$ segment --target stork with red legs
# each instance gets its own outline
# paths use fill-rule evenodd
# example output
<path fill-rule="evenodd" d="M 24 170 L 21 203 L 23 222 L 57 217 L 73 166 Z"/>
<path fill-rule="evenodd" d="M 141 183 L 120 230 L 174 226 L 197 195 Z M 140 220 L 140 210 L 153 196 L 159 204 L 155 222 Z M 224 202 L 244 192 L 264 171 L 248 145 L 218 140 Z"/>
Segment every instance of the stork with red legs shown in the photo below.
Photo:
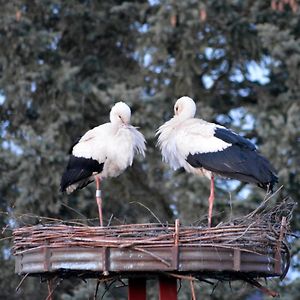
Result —
<path fill-rule="evenodd" d="M 157 131 L 158 139 L 158 144 L 162 153 L 163 160 L 169 164 L 174 170 L 182 167 L 188 172 L 198 175 L 205 175 L 211 180 L 210 189 L 208 216 L 208 226 L 211 226 L 212 213 L 214 198 L 214 175 L 219 175 L 226 178 L 236 179 L 244 182 L 257 184 L 260 187 L 268 191 L 272 191 L 274 185 L 278 180 L 275 170 L 266 158 L 261 155 L 253 144 L 247 139 L 222 126 L 199 119 L 194 117 L 196 112 L 196 103 L 190 98 L 185 96 L 177 100 L 174 107 L 174 117 L 161 126 Z"/>
<path fill-rule="evenodd" d="M 102 211 L 102 202 L 100 186 L 101 180 L 107 177 L 115 177 L 121 174 L 127 167 L 132 165 L 133 159 L 137 152 L 145 156 L 145 141 L 144 137 L 134 126 L 130 125 L 131 111 L 128 105 L 123 102 L 118 102 L 112 108 L 110 112 L 110 122 L 98 126 L 86 132 L 71 148 L 69 152 L 70 156 L 67 166 L 62 176 L 61 183 L 61 191 L 65 191 L 69 194 L 79 189 L 83 188 L 95 180 L 96 182 L 96 201 L 98 206 L 100 225 L 103 226 Z"/>

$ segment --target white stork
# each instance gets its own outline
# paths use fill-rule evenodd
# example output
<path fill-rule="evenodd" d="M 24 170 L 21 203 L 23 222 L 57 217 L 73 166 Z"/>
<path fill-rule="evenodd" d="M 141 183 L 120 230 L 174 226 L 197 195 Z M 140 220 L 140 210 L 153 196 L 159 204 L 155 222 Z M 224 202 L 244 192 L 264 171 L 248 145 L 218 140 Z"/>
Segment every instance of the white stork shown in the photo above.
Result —
<path fill-rule="evenodd" d="M 185 96 L 178 99 L 175 104 L 174 109 L 174 117 L 161 126 L 157 131 L 158 139 L 158 144 L 162 153 L 163 160 L 169 164 L 174 170 L 183 167 L 186 171 L 194 174 L 207 176 L 211 181 L 209 201 L 208 220 L 208 226 L 211 226 L 212 211 L 214 199 L 214 174 L 229 178 L 236 179 L 244 182 L 253 183 L 269 191 L 272 191 L 273 186 L 278 180 L 274 169 L 265 157 L 257 152 L 256 147 L 247 139 L 222 126 L 199 119 L 195 118 L 196 108 L 195 102 L 190 98 Z"/>
<path fill-rule="evenodd" d="M 100 186 L 100 182 L 103 178 L 110 177 L 115 177 L 121 174 L 128 166 L 132 165 L 134 154 L 139 153 L 145 156 L 145 140 L 143 135 L 134 127 L 130 125 L 131 111 L 128 105 L 123 102 L 118 102 L 112 108 L 110 112 L 110 122 L 98 126 L 86 132 L 71 148 L 69 152 L 70 155 L 68 164 L 62 176 L 61 183 L 61 191 L 65 191 L 69 194 L 76 190 L 84 187 L 96 179 L 97 188 L 96 193 L 96 198 L 99 212 L 100 224 L 103 227 L 102 214 L 102 204 Z"/>

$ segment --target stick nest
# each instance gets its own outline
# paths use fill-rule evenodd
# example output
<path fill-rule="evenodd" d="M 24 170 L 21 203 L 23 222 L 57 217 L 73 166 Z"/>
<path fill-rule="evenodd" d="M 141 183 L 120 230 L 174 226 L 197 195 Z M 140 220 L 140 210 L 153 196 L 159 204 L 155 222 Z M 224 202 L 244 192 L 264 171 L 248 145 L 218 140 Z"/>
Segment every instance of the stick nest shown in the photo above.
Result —
<path fill-rule="evenodd" d="M 207 228 L 203 226 L 180 226 L 178 219 L 174 225 L 159 223 L 135 224 L 100 227 L 87 226 L 83 224 L 61 223 L 57 222 L 52 224 L 29 226 L 15 229 L 13 233 L 14 241 L 12 250 L 15 255 L 21 255 L 33 249 L 44 248 L 88 247 L 93 248 L 128 248 L 149 254 L 154 258 L 166 263 L 163 259 L 153 254 L 150 249 L 162 247 L 170 248 L 187 247 L 216 247 L 244 251 L 258 254 L 275 256 L 275 260 L 281 257 L 285 257 L 285 268 L 281 274 L 280 279 L 284 278 L 289 268 L 290 262 L 290 255 L 286 237 L 290 232 L 290 223 L 295 203 L 290 198 L 283 200 L 280 204 L 272 205 L 269 197 L 263 201 L 261 205 L 251 213 L 241 218 L 236 219 L 229 222 L 221 223 L 217 227 Z M 278 293 L 263 287 L 256 279 L 260 277 L 268 278 L 268 275 L 260 275 L 254 272 L 228 272 L 224 271 L 207 274 L 197 274 L 191 273 L 187 275 L 176 272 L 162 272 L 178 279 L 186 279 L 190 281 L 193 296 L 194 290 L 193 281 L 198 280 L 213 284 L 213 283 L 205 279 L 206 277 L 218 280 L 243 280 L 258 288 L 264 293 L 273 297 L 278 296 Z M 97 277 L 98 281 L 95 293 L 96 298 L 99 282 L 120 280 L 120 275 L 110 275 L 104 274 Z M 82 272 L 76 275 L 80 278 L 91 278 L 88 272 Z M 53 275 L 55 279 L 64 280 L 64 273 L 57 275 Z M 21 281 L 19 287 L 29 274 L 27 273 Z M 52 277 L 46 277 L 49 283 Z M 52 297 L 53 289 L 48 296 Z"/>
<path fill-rule="evenodd" d="M 13 253 L 18 255 L 34 248 L 48 247 L 52 248 L 67 247 L 116 247 L 120 248 L 127 247 L 135 247 L 151 249 L 153 247 L 167 247 L 175 244 L 179 246 L 194 247 L 205 246 L 212 247 L 220 247 L 234 249 L 262 254 L 266 254 L 269 250 L 278 247 L 278 240 L 280 240 L 280 246 L 282 253 L 287 254 L 288 248 L 284 235 L 289 232 L 289 226 L 294 206 L 294 202 L 288 201 L 284 201 L 280 204 L 272 207 L 268 207 L 268 201 L 264 201 L 256 210 L 246 216 L 227 223 L 222 223 L 215 227 L 209 228 L 198 226 L 183 226 L 158 223 L 120 225 L 116 226 L 99 227 L 95 227 L 83 225 L 53 224 L 29 226 L 15 229 L 13 233 L 14 238 Z M 283 216 L 286 221 L 282 224 Z"/>

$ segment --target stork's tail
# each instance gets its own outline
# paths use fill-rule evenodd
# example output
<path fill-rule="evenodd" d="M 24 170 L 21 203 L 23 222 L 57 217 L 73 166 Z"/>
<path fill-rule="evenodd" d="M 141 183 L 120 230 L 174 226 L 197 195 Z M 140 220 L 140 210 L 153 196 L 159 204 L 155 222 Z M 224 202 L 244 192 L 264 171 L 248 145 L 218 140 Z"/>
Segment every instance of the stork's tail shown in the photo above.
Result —
<path fill-rule="evenodd" d="M 276 183 L 278 183 L 278 177 L 274 168 L 266 158 L 260 155 L 258 155 L 258 159 L 260 163 L 261 168 L 260 169 L 261 172 L 260 173 L 261 177 L 258 183 L 256 184 L 260 187 L 266 190 L 267 190 L 267 192 L 273 193 L 273 190 Z"/>
<path fill-rule="evenodd" d="M 83 188 L 94 180 L 93 176 L 94 172 L 96 174 L 102 172 L 104 163 L 100 163 L 96 160 L 89 158 L 77 157 L 71 154 L 67 167 L 62 176 L 60 188 L 62 192 L 66 192 L 69 194 L 78 189 L 82 189 Z"/>
<path fill-rule="evenodd" d="M 77 170 L 67 170 L 63 175 L 61 181 L 60 190 L 61 192 L 65 192 L 68 194 L 70 194 L 75 191 L 83 188 L 95 180 L 92 175 L 91 173 L 90 176 L 84 179 L 78 181 L 74 181 L 74 177 L 72 174 L 72 173 Z M 73 177 L 73 181 L 72 179 Z"/>

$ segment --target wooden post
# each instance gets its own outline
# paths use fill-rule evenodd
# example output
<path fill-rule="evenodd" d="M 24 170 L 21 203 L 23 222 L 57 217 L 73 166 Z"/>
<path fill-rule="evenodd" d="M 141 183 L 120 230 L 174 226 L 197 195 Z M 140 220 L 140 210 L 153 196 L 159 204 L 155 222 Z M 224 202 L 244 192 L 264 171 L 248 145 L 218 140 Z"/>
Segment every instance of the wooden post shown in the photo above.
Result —
<path fill-rule="evenodd" d="M 146 279 L 144 278 L 129 278 L 128 281 L 128 300 L 146 300 Z"/>
<path fill-rule="evenodd" d="M 284 235 L 286 231 L 286 217 L 282 217 L 282 219 L 280 231 L 279 238 L 276 245 L 275 252 L 275 257 L 274 272 L 277 274 L 281 274 L 282 272 L 282 265 L 281 248 L 281 244 L 284 237 Z"/>
<path fill-rule="evenodd" d="M 164 277 L 160 277 L 159 280 L 159 300 L 177 300 L 177 280 L 176 278 Z"/>
<path fill-rule="evenodd" d="M 176 219 L 175 222 L 174 243 L 174 246 L 172 248 L 172 263 L 174 270 L 178 271 L 179 257 L 179 228 L 180 224 L 179 219 Z"/>
<path fill-rule="evenodd" d="M 234 249 L 233 262 L 233 267 L 234 271 L 240 271 L 241 259 L 241 253 L 240 249 Z"/>
<path fill-rule="evenodd" d="M 102 250 L 102 259 L 103 271 L 103 275 L 108 276 L 109 274 L 108 267 L 109 269 L 109 256 L 110 248 L 107 247 L 103 247 Z"/>

